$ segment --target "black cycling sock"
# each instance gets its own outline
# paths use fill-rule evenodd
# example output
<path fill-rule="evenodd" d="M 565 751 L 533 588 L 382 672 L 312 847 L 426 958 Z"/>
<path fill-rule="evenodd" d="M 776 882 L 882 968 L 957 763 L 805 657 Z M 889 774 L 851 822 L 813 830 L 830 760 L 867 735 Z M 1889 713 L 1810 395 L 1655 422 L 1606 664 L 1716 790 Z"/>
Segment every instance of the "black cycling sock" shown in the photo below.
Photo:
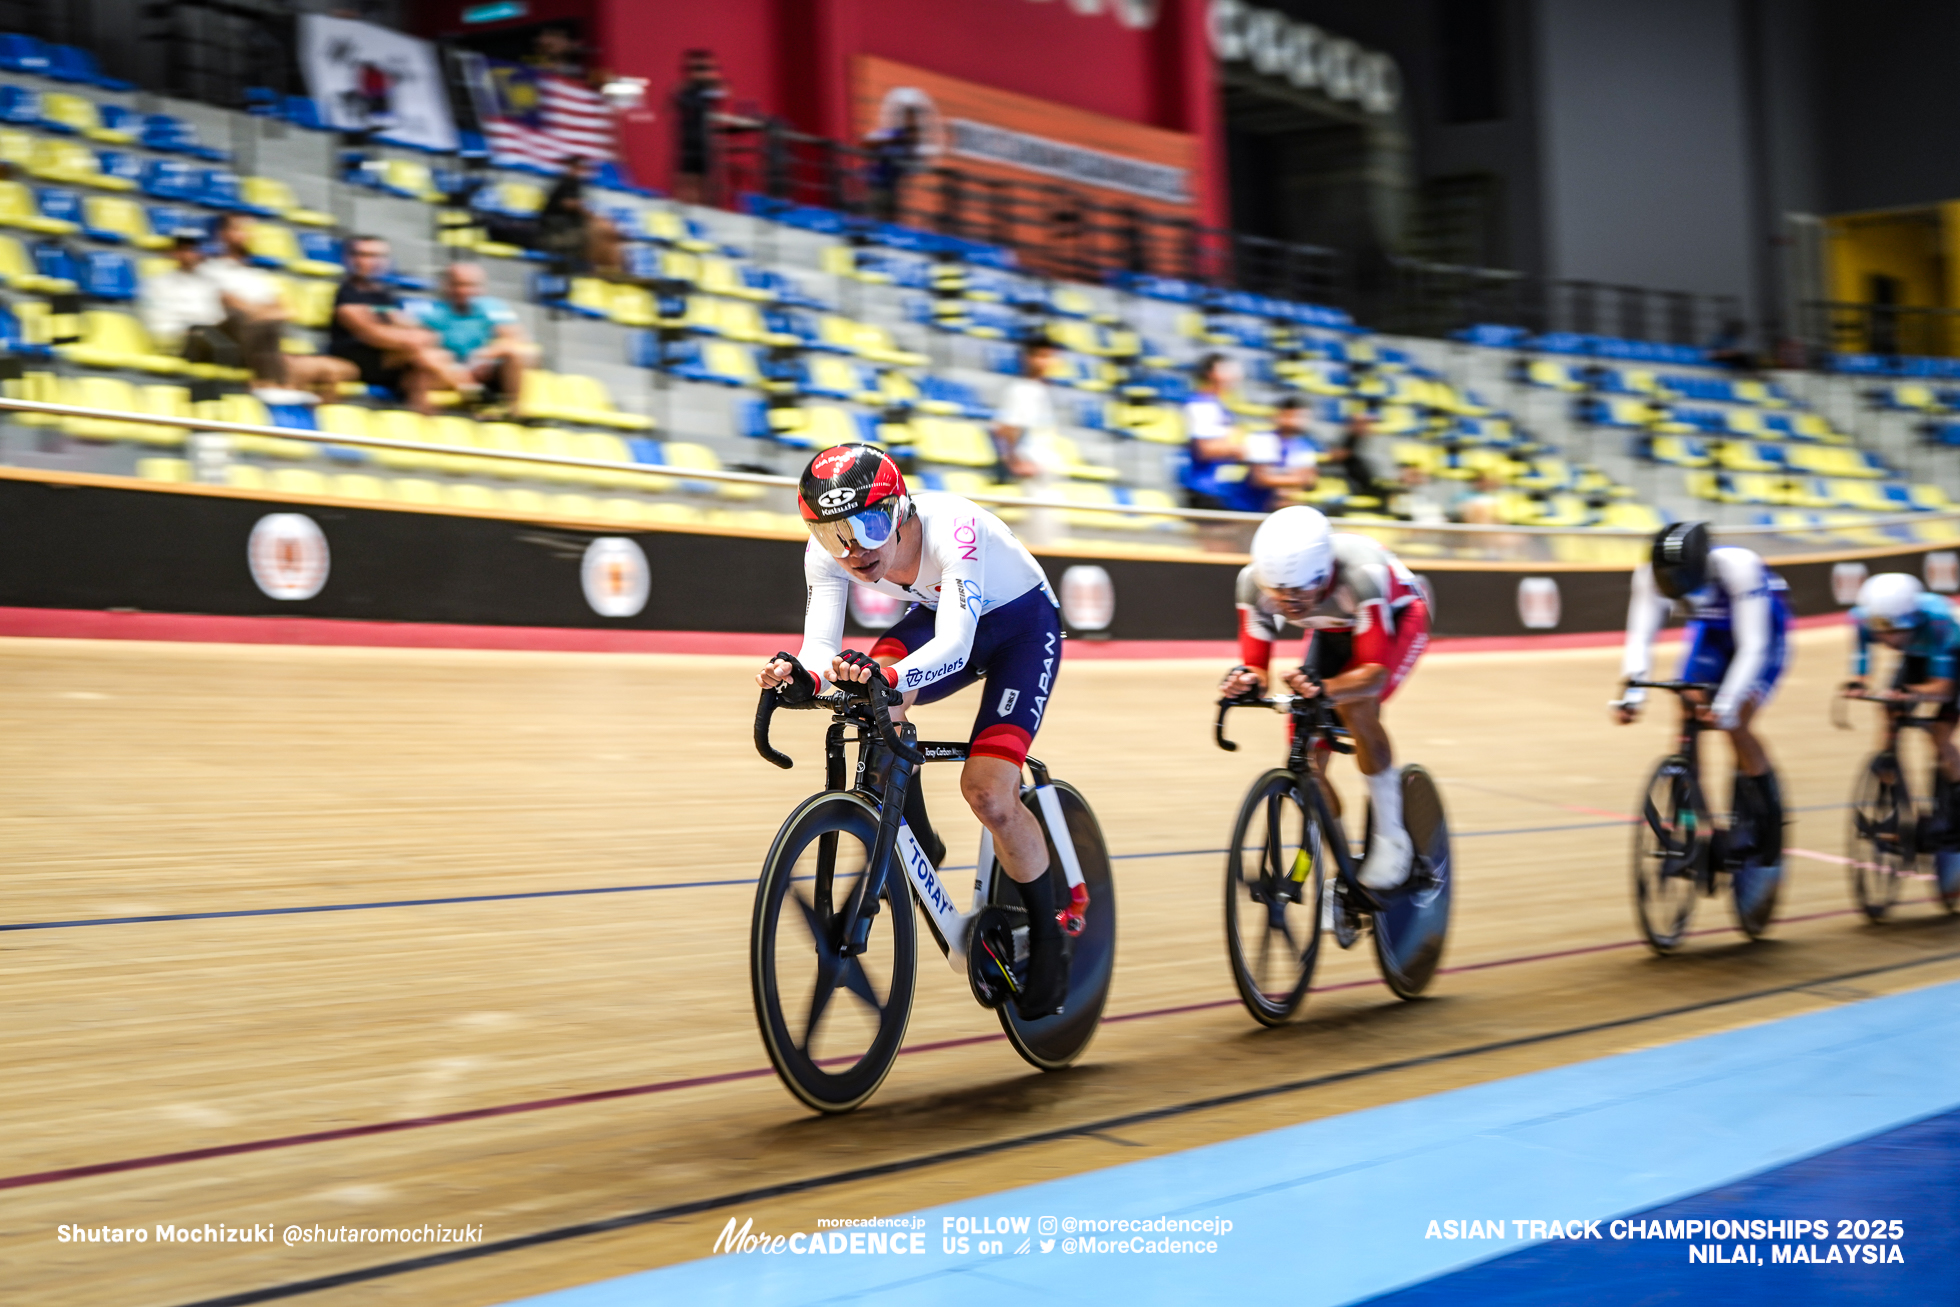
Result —
<path fill-rule="evenodd" d="M 908 784 L 904 805 L 904 819 L 936 868 L 945 861 L 945 846 L 933 830 L 927 813 L 923 789 L 923 778 L 915 771 Z"/>
<path fill-rule="evenodd" d="M 1057 920 L 1058 907 L 1053 878 L 1045 868 L 1043 874 L 1029 882 L 1014 882 L 1028 914 L 1031 939 L 1060 933 L 1061 928 Z"/>

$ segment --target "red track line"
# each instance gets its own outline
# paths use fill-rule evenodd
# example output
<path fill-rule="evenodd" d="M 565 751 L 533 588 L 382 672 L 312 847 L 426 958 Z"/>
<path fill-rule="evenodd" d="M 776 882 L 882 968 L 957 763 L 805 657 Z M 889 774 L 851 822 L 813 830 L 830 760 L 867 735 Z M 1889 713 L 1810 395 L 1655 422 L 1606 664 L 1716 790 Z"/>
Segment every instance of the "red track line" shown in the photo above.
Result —
<path fill-rule="evenodd" d="M 71 1180 L 306 1145 L 366 1137 L 720 1084 L 768 1076 L 774 1068 L 762 1067 L 384 1122 L 270 1138 L 0 1178 L 0 1190 L 37 1186 Z M 1458 974 L 1641 946 L 1642 940 L 1626 940 L 1438 969 L 1440 974 Z M 1238 1006 L 1239 999 L 1231 998 L 1103 1017 L 1104 1025 Z M 902 1056 L 1002 1041 L 1004 1033 L 936 1041 L 902 1048 Z M 1855 914 L 1858 909 L 1842 909 L 1777 919 L 1778 925 Z M 1371 987 L 1381 982 L 1373 978 L 1313 988 L 1315 994 Z M 1728 933 L 1729 927 L 1710 927 L 1687 932 L 1692 936 Z"/>

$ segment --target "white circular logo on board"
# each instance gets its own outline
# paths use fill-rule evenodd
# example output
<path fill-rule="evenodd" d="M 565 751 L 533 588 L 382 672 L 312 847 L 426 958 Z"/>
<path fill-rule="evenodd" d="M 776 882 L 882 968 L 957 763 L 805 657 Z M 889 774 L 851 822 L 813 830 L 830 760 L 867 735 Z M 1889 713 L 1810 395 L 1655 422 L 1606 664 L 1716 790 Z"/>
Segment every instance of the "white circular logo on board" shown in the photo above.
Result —
<path fill-rule="evenodd" d="M 1960 554 L 1950 551 L 1927 552 L 1923 560 L 1923 575 L 1927 588 L 1939 593 L 1952 593 L 1960 590 Z"/>
<path fill-rule="evenodd" d="M 1561 594 L 1555 579 L 1548 577 L 1524 577 L 1518 584 L 1516 600 L 1519 619 L 1528 630 L 1548 630 L 1557 627 L 1561 616 Z"/>
<path fill-rule="evenodd" d="M 1867 566 L 1861 562 L 1839 562 L 1832 569 L 1832 590 L 1835 603 L 1848 608 L 1856 603 L 1859 591 L 1867 576 Z"/>
<path fill-rule="evenodd" d="M 1068 568 L 1063 574 L 1060 597 L 1063 617 L 1068 627 L 1080 631 L 1099 631 L 1107 629 L 1113 618 L 1115 603 L 1113 582 L 1105 569 L 1092 565 L 1078 565 Z"/>
<path fill-rule="evenodd" d="M 258 520 L 248 539 L 248 563 L 254 581 L 266 596 L 283 601 L 300 601 L 314 598 L 323 588 L 329 576 L 330 558 L 327 540 L 318 525 L 303 513 L 272 513 Z"/>
<path fill-rule="evenodd" d="M 849 597 L 850 614 L 857 624 L 867 630 L 882 631 L 892 626 L 907 608 L 907 601 L 867 586 L 853 583 Z"/>
<path fill-rule="evenodd" d="M 581 582 L 586 600 L 596 614 L 610 618 L 636 617 L 644 608 L 650 595 L 650 569 L 643 551 L 635 541 L 621 537 L 601 537 L 593 540 L 584 553 L 581 569 Z"/>

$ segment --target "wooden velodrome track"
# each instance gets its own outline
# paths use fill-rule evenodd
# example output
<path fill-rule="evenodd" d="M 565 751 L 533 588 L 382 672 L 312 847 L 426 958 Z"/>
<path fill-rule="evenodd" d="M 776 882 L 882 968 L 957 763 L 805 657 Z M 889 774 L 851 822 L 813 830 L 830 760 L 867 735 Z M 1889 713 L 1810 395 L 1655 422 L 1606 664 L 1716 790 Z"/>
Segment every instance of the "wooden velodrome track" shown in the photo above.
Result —
<path fill-rule="evenodd" d="M 1220 849 L 1241 790 L 1279 753 L 1279 718 L 1239 713 L 1235 756 L 1209 742 L 1214 662 L 1069 662 L 1036 752 L 1093 800 L 1118 863 L 1122 927 L 1110 1021 L 1076 1070 L 1045 1076 L 1022 1064 L 933 951 L 927 950 L 905 1056 L 872 1104 L 848 1119 L 813 1119 L 773 1079 L 754 1028 L 745 966 L 752 877 L 782 813 L 819 778 L 816 715 L 780 719 L 777 736 L 801 765 L 781 774 L 751 752 L 749 659 L 92 643 L 1 641 L 0 820 L 6 852 L 0 925 L 172 918 L 1 931 L 0 1300 L 12 1307 L 265 1301 L 275 1289 L 424 1256 L 425 1248 L 61 1244 L 57 1225 L 481 1225 L 487 1254 L 307 1291 L 303 1303 L 487 1304 L 705 1254 L 730 1214 L 772 1229 L 903 1211 L 1344 1111 L 1960 976 L 1960 925 L 1916 898 L 1883 928 L 1861 924 L 1836 863 L 1798 855 L 1773 941 L 1742 943 L 1721 903 L 1703 903 L 1689 950 L 1661 960 L 1631 942 L 1623 813 L 1669 737 L 1666 711 L 1623 731 L 1606 724 L 1617 650 L 1431 655 L 1389 710 L 1401 752 L 1434 768 L 1458 833 L 1456 930 L 1431 999 L 1402 1004 L 1376 982 L 1371 952 L 1325 950 L 1318 992 L 1293 1027 L 1261 1031 L 1237 1007 L 1222 957 Z M 1846 637 L 1837 629 L 1805 632 L 1766 726 L 1794 813 L 1792 847 L 1838 855 L 1850 780 L 1870 735 L 1831 732 L 1825 713 Z M 977 832 L 944 768 L 927 770 L 936 818 L 965 863 Z M 918 715 L 928 735 L 964 734 L 973 706 L 968 695 Z M 270 909 L 423 902 L 293 914 Z"/>

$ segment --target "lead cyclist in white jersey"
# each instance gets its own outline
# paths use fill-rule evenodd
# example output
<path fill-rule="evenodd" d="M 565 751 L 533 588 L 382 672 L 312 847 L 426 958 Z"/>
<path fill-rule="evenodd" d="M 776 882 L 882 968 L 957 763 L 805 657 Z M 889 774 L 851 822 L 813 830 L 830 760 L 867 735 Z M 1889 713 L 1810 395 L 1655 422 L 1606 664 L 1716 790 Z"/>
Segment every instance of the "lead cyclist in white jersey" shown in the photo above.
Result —
<path fill-rule="evenodd" d="M 761 687 L 782 687 L 790 702 L 818 693 L 821 678 L 889 695 L 895 722 L 913 702 L 934 702 L 983 678 L 987 687 L 977 714 L 961 779 L 962 796 L 993 837 L 996 854 L 1028 910 L 1031 957 L 1028 983 L 1015 1001 L 1025 1018 L 1059 1012 L 1066 990 L 1066 967 L 1058 904 L 1041 827 L 1020 801 L 1022 768 L 1060 666 L 1062 635 L 1055 598 L 1039 565 L 998 517 L 958 495 L 927 491 L 911 496 L 896 464 L 875 445 L 847 443 L 816 454 L 800 478 L 799 509 L 813 537 L 805 552 L 807 599 L 804 642 L 795 660 L 772 659 L 756 677 Z M 840 649 L 851 586 L 855 582 L 913 603 L 866 655 Z M 943 861 L 943 844 L 933 837 L 918 783 L 907 792 L 906 820 L 936 865 Z"/>

